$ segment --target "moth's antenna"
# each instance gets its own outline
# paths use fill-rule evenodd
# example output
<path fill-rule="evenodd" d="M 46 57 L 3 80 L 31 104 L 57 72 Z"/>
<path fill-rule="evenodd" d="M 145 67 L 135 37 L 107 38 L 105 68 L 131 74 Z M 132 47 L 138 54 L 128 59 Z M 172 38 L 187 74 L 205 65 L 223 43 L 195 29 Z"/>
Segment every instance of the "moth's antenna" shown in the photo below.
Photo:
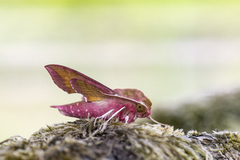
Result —
<path fill-rule="evenodd" d="M 160 125 L 167 126 L 169 125 L 165 124 L 159 122 L 155 120 L 150 116 L 146 117 L 148 118 L 152 121 Z"/>

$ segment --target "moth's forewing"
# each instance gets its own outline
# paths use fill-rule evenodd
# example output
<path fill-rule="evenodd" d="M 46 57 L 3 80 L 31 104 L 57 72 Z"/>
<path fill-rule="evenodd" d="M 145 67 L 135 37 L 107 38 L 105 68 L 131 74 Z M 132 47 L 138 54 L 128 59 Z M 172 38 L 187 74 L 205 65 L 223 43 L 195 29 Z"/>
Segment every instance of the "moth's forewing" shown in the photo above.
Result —
<path fill-rule="evenodd" d="M 80 74 L 76 71 L 67 67 L 66 67 L 59 65 L 46 65 L 45 67 L 49 73 L 53 80 L 56 85 L 63 90 L 70 94 L 71 93 L 75 93 L 75 90 L 73 90 L 70 83 L 70 79 L 80 77 L 82 78 L 81 74 Z"/>
<path fill-rule="evenodd" d="M 98 94 L 101 92 L 105 94 L 113 95 L 117 93 L 116 92 L 107 87 L 93 79 L 77 71 L 67 67 L 59 65 L 47 65 L 45 67 L 51 76 L 55 84 L 60 88 L 70 94 L 71 93 L 81 93 L 85 97 L 91 101 L 96 100 L 98 100 L 97 96 L 100 96 L 100 100 L 102 96 L 102 94 Z M 72 80 L 72 85 L 70 80 L 75 78 L 79 78 L 79 82 L 78 80 Z M 92 90 L 88 91 L 88 89 L 89 88 Z M 74 87 L 75 89 L 72 88 Z"/>

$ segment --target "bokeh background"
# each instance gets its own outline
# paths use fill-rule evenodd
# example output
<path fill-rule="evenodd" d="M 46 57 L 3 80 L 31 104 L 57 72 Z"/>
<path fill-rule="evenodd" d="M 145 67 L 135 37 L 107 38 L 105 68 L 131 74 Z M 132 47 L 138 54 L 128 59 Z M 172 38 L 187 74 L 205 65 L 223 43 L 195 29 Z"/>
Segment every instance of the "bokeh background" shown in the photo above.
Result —
<path fill-rule="evenodd" d="M 170 0 L 166 1 L 156 0 L 124 0 L 106 1 L 90 0 L 86 1 L 76 0 L 0 0 L 0 137 L 0 141 L 14 135 L 20 135 L 27 138 L 35 131 L 42 127 L 56 123 L 76 120 L 74 118 L 66 117 L 48 106 L 53 105 L 71 103 L 81 99 L 80 95 L 69 95 L 61 90 L 53 82 L 43 66 L 49 64 L 61 64 L 75 69 L 95 79 L 111 88 L 136 88 L 142 90 L 153 103 L 153 113 L 158 107 L 173 106 L 179 103 L 196 99 L 220 92 L 228 92 L 240 86 L 240 1 L 234 0 L 223 1 L 203 0 L 190 1 L 184 0 Z"/>

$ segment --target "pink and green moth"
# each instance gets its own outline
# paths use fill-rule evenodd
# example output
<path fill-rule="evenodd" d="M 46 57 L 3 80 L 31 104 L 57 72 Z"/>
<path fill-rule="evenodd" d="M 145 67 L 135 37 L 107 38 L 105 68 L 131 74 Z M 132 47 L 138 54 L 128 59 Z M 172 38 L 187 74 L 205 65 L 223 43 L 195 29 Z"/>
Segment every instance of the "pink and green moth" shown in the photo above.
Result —
<path fill-rule="evenodd" d="M 129 123 L 134 122 L 138 118 L 144 118 L 146 117 L 157 123 L 159 123 L 150 117 L 151 111 L 151 107 L 152 103 L 140 90 L 134 89 L 111 89 L 91 78 L 77 71 L 67 67 L 55 64 L 47 65 L 45 67 L 49 73 L 53 80 L 56 85 L 63 90 L 70 94 L 73 93 L 78 93 L 83 95 L 82 101 L 64 105 L 50 106 L 56 108 L 64 115 L 72 117 L 83 118 L 89 118 L 93 117 L 97 118 L 101 118 L 105 120 L 109 120 L 113 118 L 118 118 L 120 122 Z"/>

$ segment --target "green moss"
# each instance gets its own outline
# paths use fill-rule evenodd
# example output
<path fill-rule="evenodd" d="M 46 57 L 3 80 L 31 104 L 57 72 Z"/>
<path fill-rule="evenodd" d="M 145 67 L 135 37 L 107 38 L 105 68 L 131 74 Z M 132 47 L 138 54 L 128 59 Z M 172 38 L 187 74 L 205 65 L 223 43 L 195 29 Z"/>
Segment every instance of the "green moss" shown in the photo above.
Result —
<path fill-rule="evenodd" d="M 237 133 L 225 132 L 214 132 L 213 134 L 201 133 L 195 131 L 191 131 L 186 136 L 181 129 L 174 130 L 172 126 L 162 127 L 156 124 L 150 124 L 146 123 L 142 124 L 125 124 L 113 121 L 111 121 L 107 124 L 100 120 L 99 119 L 94 126 L 94 119 L 82 119 L 73 122 L 61 123 L 43 128 L 32 134 L 30 138 L 26 139 L 21 137 L 13 137 L 0 143 L 0 159 L 135 159 L 211 159 L 215 156 L 218 156 L 219 151 L 224 155 L 230 154 L 229 150 L 231 150 L 239 153 L 239 149 L 240 139 Z M 216 142 L 220 145 L 217 147 L 211 142 Z"/>
<path fill-rule="evenodd" d="M 215 130 L 212 134 L 209 134 L 205 132 L 201 133 L 194 131 L 192 131 L 188 132 L 188 136 L 189 138 L 193 138 L 199 140 L 205 149 L 206 149 L 212 154 L 215 159 L 239 159 L 240 149 L 240 137 L 238 132 L 220 131 Z"/>

